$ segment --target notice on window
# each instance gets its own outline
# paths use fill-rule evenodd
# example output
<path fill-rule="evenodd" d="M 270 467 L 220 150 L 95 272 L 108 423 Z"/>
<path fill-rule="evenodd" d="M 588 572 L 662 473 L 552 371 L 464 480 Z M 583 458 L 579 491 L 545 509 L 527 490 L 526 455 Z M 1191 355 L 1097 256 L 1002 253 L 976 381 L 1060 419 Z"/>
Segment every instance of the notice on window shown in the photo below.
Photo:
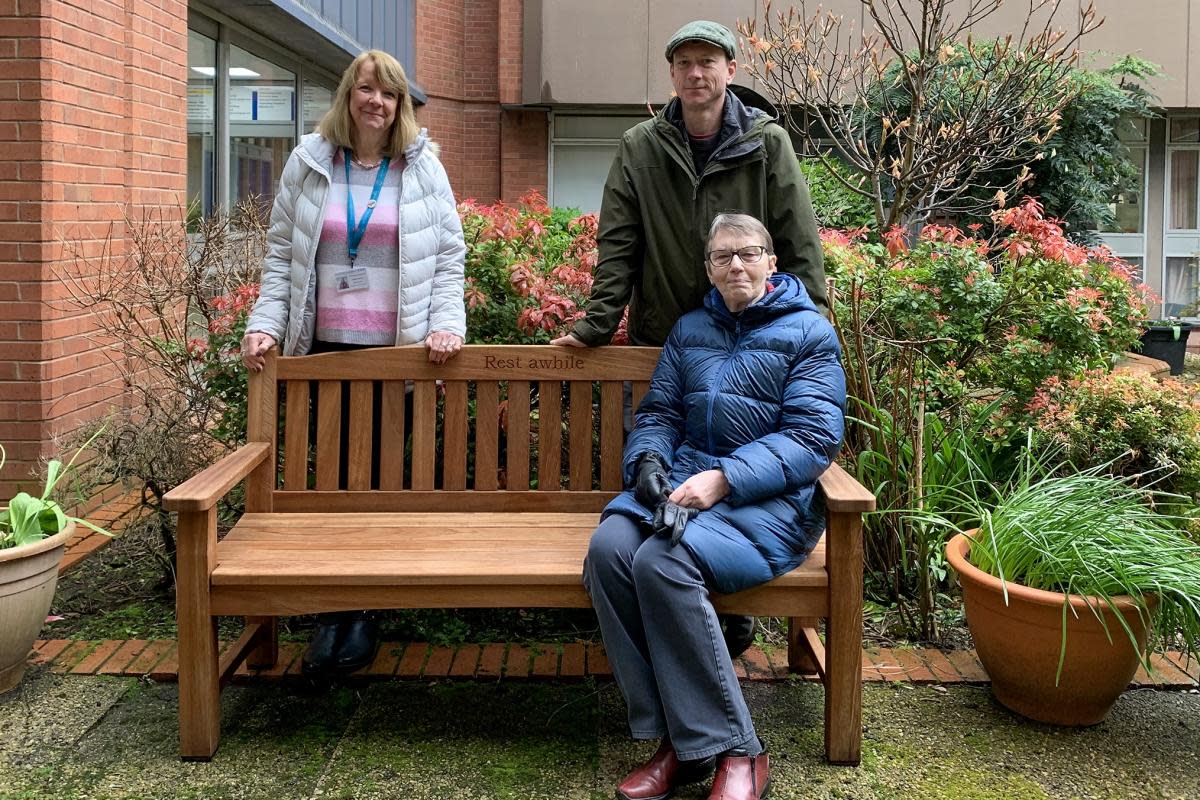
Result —
<path fill-rule="evenodd" d="M 190 122 L 207 122 L 211 123 L 214 119 L 214 88 L 210 85 L 196 86 L 188 85 L 188 118 Z"/>
<path fill-rule="evenodd" d="M 292 86 L 263 86 L 231 85 L 230 90 L 230 121 L 288 122 L 295 120 L 295 92 Z"/>

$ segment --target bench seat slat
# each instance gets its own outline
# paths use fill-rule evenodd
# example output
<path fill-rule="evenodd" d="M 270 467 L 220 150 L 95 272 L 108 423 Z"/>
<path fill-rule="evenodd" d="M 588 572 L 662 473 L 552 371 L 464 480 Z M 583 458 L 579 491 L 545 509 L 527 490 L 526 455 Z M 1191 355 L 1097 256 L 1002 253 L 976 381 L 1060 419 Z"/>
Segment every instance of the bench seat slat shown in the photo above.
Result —
<path fill-rule="evenodd" d="M 247 514 L 218 545 L 212 582 L 215 586 L 406 586 L 537 585 L 573 587 L 578 584 L 587 543 L 596 522 L 596 514 L 413 513 L 409 514 Z M 803 566 L 771 583 L 773 587 L 825 587 L 828 582 L 823 541 Z"/>

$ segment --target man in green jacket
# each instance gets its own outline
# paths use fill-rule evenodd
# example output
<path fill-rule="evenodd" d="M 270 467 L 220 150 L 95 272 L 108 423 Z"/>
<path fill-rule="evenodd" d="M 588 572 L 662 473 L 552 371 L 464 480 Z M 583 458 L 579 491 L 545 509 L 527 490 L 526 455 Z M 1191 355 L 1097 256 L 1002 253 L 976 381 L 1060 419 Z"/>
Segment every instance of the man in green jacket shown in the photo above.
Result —
<path fill-rule="evenodd" d="M 828 309 L 820 242 L 805 180 L 786 131 L 776 123 L 770 104 L 751 90 L 730 85 L 736 71 L 734 35 L 723 25 L 697 20 L 681 27 L 667 43 L 666 55 L 676 96 L 656 116 L 625 132 L 604 187 L 598 234 L 599 257 L 586 314 L 569 334 L 553 340 L 557 345 L 594 346 L 608 343 L 629 305 L 628 331 L 631 344 L 662 346 L 678 317 L 700 306 L 709 287 L 702 248 L 712 219 L 721 211 L 739 211 L 764 221 L 774 240 L 779 270 L 797 275 L 820 310 Z"/>

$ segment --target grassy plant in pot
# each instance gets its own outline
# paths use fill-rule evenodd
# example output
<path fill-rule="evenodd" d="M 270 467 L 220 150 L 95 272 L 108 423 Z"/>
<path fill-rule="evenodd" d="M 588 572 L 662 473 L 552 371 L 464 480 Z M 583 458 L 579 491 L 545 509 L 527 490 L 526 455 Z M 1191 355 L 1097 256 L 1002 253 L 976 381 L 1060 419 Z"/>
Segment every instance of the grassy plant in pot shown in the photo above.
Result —
<path fill-rule="evenodd" d="M 56 459 L 48 463 L 44 490 L 39 498 L 24 492 L 16 494 L 0 511 L 0 694 L 9 691 L 20 682 L 31 647 L 41 629 L 53 598 L 57 580 L 59 560 L 78 523 L 102 533 L 107 532 L 86 521 L 68 516 L 51 496 L 79 453 L 65 466 Z M 0 446 L 0 468 L 5 463 L 5 452 Z"/>
<path fill-rule="evenodd" d="M 1141 663 L 1148 665 L 1149 648 L 1156 643 L 1183 647 L 1194 655 L 1200 642 L 1200 546 L 1183 536 L 1173 519 L 1158 513 L 1146 502 L 1155 496 L 1132 485 L 1130 479 L 1103 475 L 1103 467 L 1067 475 L 1046 475 L 1045 464 L 1026 457 L 1012 484 L 996 491 L 992 503 L 977 503 L 970 511 L 979 527 L 954 536 L 947 545 L 947 557 L 962 586 L 967 619 L 981 661 L 992 680 L 993 693 L 1003 705 L 1031 719 L 1059 725 L 1092 725 L 1103 720 Z M 927 521 L 950 525 L 946 518 L 922 515 Z"/>

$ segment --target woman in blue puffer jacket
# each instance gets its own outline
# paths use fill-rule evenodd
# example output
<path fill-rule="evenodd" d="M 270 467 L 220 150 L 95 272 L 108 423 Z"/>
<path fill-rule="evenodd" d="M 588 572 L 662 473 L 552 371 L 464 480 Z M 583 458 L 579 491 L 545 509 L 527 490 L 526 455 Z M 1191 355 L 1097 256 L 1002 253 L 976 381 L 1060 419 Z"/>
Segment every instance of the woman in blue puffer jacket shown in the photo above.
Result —
<path fill-rule="evenodd" d="M 629 710 L 629 722 L 634 738 L 663 740 L 655 756 L 620 783 L 617 797 L 634 800 L 666 796 L 681 784 L 700 779 L 717 767 L 712 797 L 763 797 L 769 784 L 768 762 L 740 691 L 708 592 L 733 593 L 764 583 L 801 565 L 823 532 L 824 512 L 814 485 L 839 450 L 847 392 L 836 335 L 794 276 L 776 273 L 770 235 L 756 218 L 724 213 L 713 221 L 706 249 L 706 270 L 713 287 L 701 309 L 681 317 L 668 339 L 624 450 L 625 491 L 609 504 L 590 543 L 583 576 L 598 615 L 606 650 Z"/>

